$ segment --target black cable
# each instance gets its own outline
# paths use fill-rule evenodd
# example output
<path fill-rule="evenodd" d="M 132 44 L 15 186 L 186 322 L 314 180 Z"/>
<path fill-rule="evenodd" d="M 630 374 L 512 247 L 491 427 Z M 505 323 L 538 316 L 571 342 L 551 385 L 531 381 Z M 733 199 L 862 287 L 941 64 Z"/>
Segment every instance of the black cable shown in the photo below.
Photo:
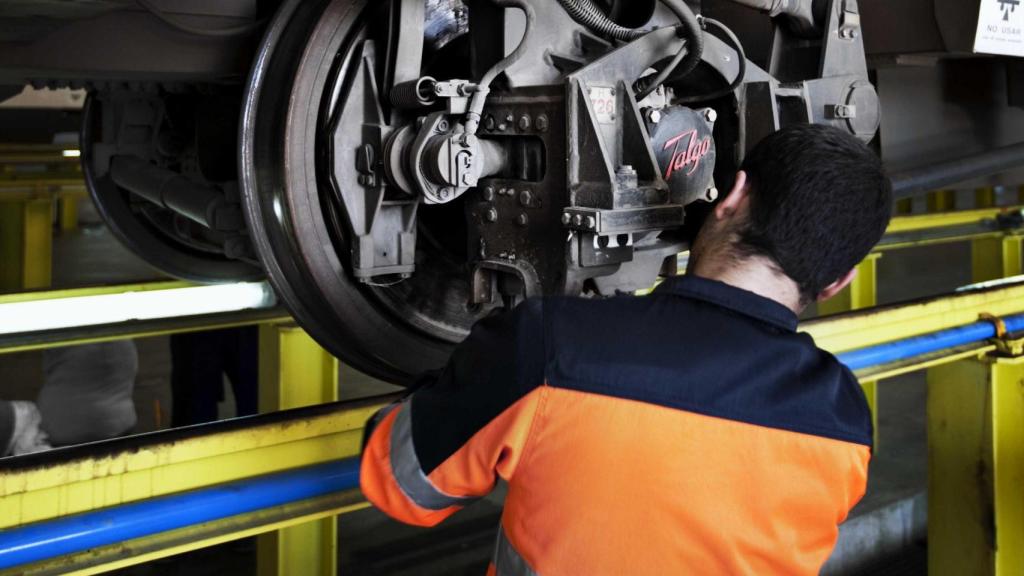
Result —
<path fill-rule="evenodd" d="M 703 51 L 703 30 L 696 16 L 684 0 L 660 0 L 679 20 L 686 42 L 667 67 L 660 72 L 653 78 L 640 84 L 636 89 L 638 93 L 637 100 L 641 100 L 655 90 L 673 73 L 683 76 L 693 71 L 701 60 Z M 602 35 L 621 40 L 632 41 L 646 34 L 643 30 L 626 28 L 615 23 L 589 0 L 558 0 L 567 13 L 577 22 Z"/>
<path fill-rule="evenodd" d="M 486 98 L 490 91 L 490 85 L 499 74 L 516 63 L 524 56 L 529 45 L 536 20 L 536 14 L 531 4 L 526 0 L 491 0 L 492 3 L 500 7 L 518 8 L 524 13 L 526 20 L 524 34 L 519 44 L 515 50 L 488 70 L 477 85 L 471 98 L 466 116 L 465 133 L 466 137 L 475 135 L 478 130 L 482 112 L 485 105 Z"/>
<path fill-rule="evenodd" d="M 735 34 L 726 26 L 722 23 L 712 18 L 703 18 L 703 22 L 713 26 L 723 33 L 736 51 L 739 59 L 738 65 L 739 69 L 736 78 L 732 81 L 728 87 L 712 92 L 708 94 L 684 97 L 675 99 L 674 103 L 681 104 L 685 104 L 704 101 L 711 100 L 725 96 L 733 92 L 742 84 L 745 79 L 747 67 L 747 59 L 742 44 Z"/>
<path fill-rule="evenodd" d="M 644 30 L 627 28 L 617 24 L 600 11 L 590 0 L 558 0 L 567 13 L 578 23 L 602 35 L 619 40 L 629 41 L 634 40 L 646 34 Z"/>
<path fill-rule="evenodd" d="M 224 28 L 204 28 L 192 26 L 179 21 L 154 4 L 149 0 L 135 0 L 138 5 L 171 27 L 183 32 L 195 35 L 211 37 L 219 37 L 224 38 L 244 35 L 252 33 L 262 28 L 264 24 L 263 20 L 242 25 Z"/>
<path fill-rule="evenodd" d="M 659 72 L 639 79 L 634 86 L 635 94 L 635 99 L 638 103 L 643 100 L 652 93 L 667 80 L 688 53 L 687 43 L 685 41 L 683 46 L 670 63 Z"/>

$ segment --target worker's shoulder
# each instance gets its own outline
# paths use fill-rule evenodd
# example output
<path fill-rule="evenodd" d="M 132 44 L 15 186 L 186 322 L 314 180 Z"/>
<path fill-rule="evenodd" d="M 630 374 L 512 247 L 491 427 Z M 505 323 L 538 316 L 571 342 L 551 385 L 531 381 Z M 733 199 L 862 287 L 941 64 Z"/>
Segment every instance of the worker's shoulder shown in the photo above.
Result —
<path fill-rule="evenodd" d="M 622 297 L 598 300 L 574 298 L 550 298 L 534 301 L 523 312 L 534 326 L 544 326 L 546 382 L 552 386 L 645 402 L 730 420 L 864 444 L 871 442 L 871 419 L 864 396 L 855 378 L 833 355 L 817 347 L 810 336 L 707 301 L 657 293 L 646 297 Z"/>

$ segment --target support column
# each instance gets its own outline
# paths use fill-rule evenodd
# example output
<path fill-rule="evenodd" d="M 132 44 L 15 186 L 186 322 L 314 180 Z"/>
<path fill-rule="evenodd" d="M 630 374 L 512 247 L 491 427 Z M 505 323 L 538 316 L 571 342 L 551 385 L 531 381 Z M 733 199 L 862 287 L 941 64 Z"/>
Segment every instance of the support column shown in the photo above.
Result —
<path fill-rule="evenodd" d="M 338 362 L 301 329 L 292 325 L 262 325 L 260 329 L 259 374 L 259 399 L 261 412 L 269 412 L 324 403 L 338 400 Z M 314 576 L 334 576 L 337 572 L 337 522 L 335 516 L 259 536 L 258 544 L 258 564 L 260 576 L 288 576 L 298 574 Z M 338 453 L 339 458 L 346 455 Z"/>
<path fill-rule="evenodd" d="M 930 369 L 928 375 L 928 437 L 929 449 L 928 557 L 929 573 L 956 575 L 965 574 L 1005 576 L 1024 573 L 1024 464 L 1024 357 L 991 357 L 964 360 Z"/>
<path fill-rule="evenodd" d="M 52 232 L 53 202 L 48 199 L 33 199 L 24 201 L 8 202 L 0 202 L 0 273 L 0 292 L 10 292 L 50 287 L 52 272 Z"/>
<path fill-rule="evenodd" d="M 1022 274 L 1022 241 L 1024 237 L 1013 235 L 1009 235 L 1001 238 L 988 238 L 972 241 L 972 277 L 974 282 L 981 282 L 1005 278 Z"/>
<path fill-rule="evenodd" d="M 927 198 L 927 209 L 929 213 L 946 212 L 951 211 L 956 209 L 956 193 L 952 190 L 941 190 L 928 193 Z"/>
<path fill-rule="evenodd" d="M 58 219 L 61 232 L 70 232 L 77 229 L 79 215 L 78 204 L 79 200 L 76 196 L 69 194 L 65 194 L 59 197 L 58 210 Z"/>
<path fill-rule="evenodd" d="M 857 275 L 851 285 L 836 296 L 828 301 L 818 304 L 818 316 L 830 315 L 877 306 L 877 263 L 881 257 L 881 253 L 871 253 L 857 267 Z M 878 421 L 878 380 L 860 382 L 872 412 L 874 435 L 874 449 L 877 450 L 879 446 Z"/>

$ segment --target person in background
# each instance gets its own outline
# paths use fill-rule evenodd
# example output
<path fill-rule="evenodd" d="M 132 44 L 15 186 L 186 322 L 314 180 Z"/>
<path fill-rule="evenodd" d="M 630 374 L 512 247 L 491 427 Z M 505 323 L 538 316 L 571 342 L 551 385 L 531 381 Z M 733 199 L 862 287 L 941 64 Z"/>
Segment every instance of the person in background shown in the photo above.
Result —
<path fill-rule="evenodd" d="M 130 432 L 137 422 L 133 394 L 138 367 L 137 353 L 133 340 L 91 344 L 47 350 L 43 353 L 44 382 L 36 401 L 0 401 L 0 456 L 19 455 L 47 450 L 54 446 L 64 446 L 114 438 Z"/>

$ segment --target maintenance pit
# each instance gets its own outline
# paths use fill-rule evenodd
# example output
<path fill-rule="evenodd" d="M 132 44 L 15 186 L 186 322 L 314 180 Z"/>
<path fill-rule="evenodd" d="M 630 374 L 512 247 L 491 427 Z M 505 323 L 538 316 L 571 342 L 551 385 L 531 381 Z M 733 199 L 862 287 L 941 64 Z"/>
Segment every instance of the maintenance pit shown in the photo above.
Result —
<path fill-rule="evenodd" d="M 213 2 L 202 8 L 152 0 L 101 3 L 75 11 L 20 1 L 0 10 L 0 102 L 0 405 L 37 406 L 39 435 L 21 438 L 17 454 L 0 459 L 0 574 L 484 574 L 492 558 L 505 487 L 431 531 L 402 526 L 369 506 L 357 487 L 363 427 L 373 412 L 403 395 L 421 371 L 440 366 L 476 320 L 537 295 L 642 296 L 662 278 L 684 273 L 694 226 L 729 187 L 743 155 L 762 136 L 794 121 L 834 125 L 862 139 L 881 155 L 896 187 L 893 221 L 850 288 L 804 314 L 799 327 L 855 371 L 877 423 L 867 495 L 844 523 L 825 574 L 1015 574 L 1024 569 L 1024 449 L 1024 360 L 1024 169 L 1020 55 L 981 33 L 987 18 L 1024 19 L 1024 11 L 992 0 L 957 7 L 835 0 L 804 29 L 795 13 L 770 18 L 749 8 L 759 2 L 689 2 L 707 42 L 692 75 L 655 80 L 688 50 L 670 3 L 598 1 L 594 4 L 621 29 L 600 33 L 575 19 L 566 2 L 425 1 Z M 893 22 L 926 22 L 911 35 Z M 65 60 L 56 49 L 89 46 Z"/>

